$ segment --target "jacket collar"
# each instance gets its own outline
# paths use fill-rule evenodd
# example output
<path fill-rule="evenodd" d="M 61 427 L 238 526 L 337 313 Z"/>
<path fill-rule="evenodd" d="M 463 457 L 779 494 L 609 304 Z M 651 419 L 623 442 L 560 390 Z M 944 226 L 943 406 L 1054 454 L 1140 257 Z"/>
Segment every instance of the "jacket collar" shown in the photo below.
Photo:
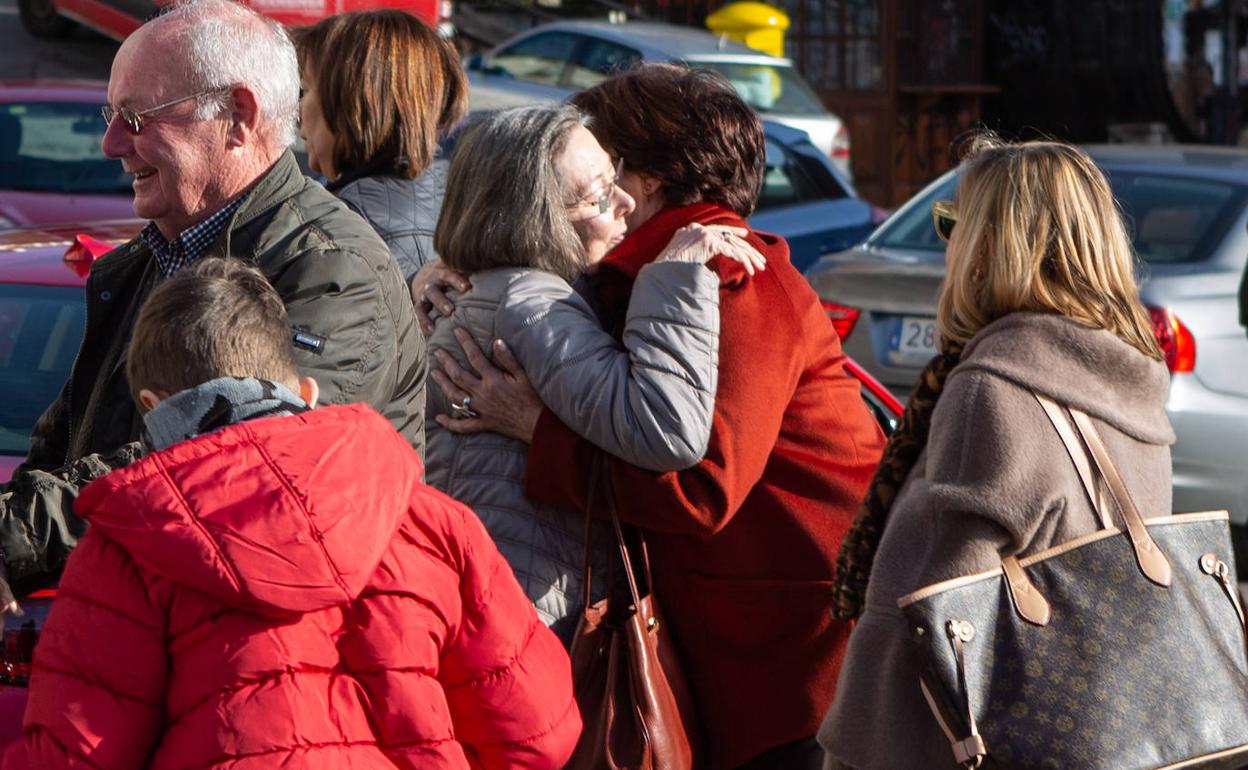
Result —
<path fill-rule="evenodd" d="M 735 213 L 716 204 L 708 203 L 696 203 L 684 206 L 670 207 L 654 215 L 626 237 L 601 263 L 600 269 L 622 273 L 630 280 L 635 280 L 642 267 L 654 260 L 671 239 L 678 229 L 692 223 L 703 224 L 722 224 L 745 227 L 745 222 Z"/>
<path fill-rule="evenodd" d="M 1148 357 L 1109 331 L 1089 326 L 1060 315 L 1016 311 L 994 321 L 980 330 L 964 349 L 961 362 L 950 376 L 980 369 L 1088 413 L 1140 441 L 1157 445 L 1173 443 L 1175 437 L 1164 408 L 1171 378 L 1164 364 Z"/>
<path fill-rule="evenodd" d="M 211 253 L 251 259 L 253 255 L 236 253 L 232 243 L 236 232 L 294 195 L 306 184 L 318 184 L 304 176 L 292 152 L 287 148 L 268 171 L 263 174 L 246 194 L 244 200 L 215 241 Z"/>

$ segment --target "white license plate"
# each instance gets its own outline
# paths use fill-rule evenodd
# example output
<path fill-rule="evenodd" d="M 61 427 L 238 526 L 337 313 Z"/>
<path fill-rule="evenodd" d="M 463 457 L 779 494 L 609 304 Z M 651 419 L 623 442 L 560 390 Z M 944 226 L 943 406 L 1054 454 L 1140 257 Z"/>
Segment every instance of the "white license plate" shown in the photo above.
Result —
<path fill-rule="evenodd" d="M 937 353 L 937 334 L 935 318 L 906 316 L 899 318 L 889 339 L 888 354 L 891 364 L 899 366 L 916 366 L 925 364 Z"/>

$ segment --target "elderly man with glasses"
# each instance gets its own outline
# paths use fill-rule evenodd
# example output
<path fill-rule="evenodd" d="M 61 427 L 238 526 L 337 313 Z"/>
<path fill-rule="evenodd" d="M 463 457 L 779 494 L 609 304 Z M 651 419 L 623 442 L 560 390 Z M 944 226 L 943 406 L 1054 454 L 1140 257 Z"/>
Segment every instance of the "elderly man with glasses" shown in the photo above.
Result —
<path fill-rule="evenodd" d="M 263 271 L 287 304 L 297 367 L 320 383 L 323 403 L 369 402 L 423 454 L 425 349 L 402 278 L 387 247 L 366 222 L 301 172 L 288 147 L 296 136 L 299 82 L 294 47 L 281 27 L 230 0 L 190 0 L 143 26 L 123 43 L 113 62 L 104 117 L 109 122 L 102 149 L 133 175 L 135 214 L 151 221 L 137 237 L 97 261 L 86 285 L 86 332 L 67 384 L 34 428 L 29 456 L 0 495 L 0 546 L 8 577 L 18 596 L 54 578 L 86 525 L 71 510 L 81 486 L 136 456 L 143 426 L 124 375 L 126 349 L 138 308 L 155 285 L 197 259 L 232 256 L 253 262 Z M 12 608 L 13 593 L 4 585 L 0 605 Z"/>

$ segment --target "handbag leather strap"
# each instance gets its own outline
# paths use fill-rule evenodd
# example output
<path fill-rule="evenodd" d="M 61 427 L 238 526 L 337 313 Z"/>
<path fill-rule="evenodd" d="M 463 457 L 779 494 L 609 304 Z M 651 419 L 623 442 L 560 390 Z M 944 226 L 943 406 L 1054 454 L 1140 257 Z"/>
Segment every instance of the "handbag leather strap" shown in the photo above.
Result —
<path fill-rule="evenodd" d="M 1089 449 L 1098 470 L 1107 483 L 1111 494 L 1125 523 L 1141 572 L 1150 580 L 1164 588 L 1171 584 L 1171 565 L 1151 537 L 1136 506 L 1090 418 L 1082 411 L 1072 410 L 1074 422 Z"/>
<path fill-rule="evenodd" d="M 1098 474 L 1108 487 L 1109 495 L 1123 521 L 1141 573 L 1152 582 L 1164 587 L 1169 586 L 1171 581 L 1171 567 L 1167 559 L 1153 540 L 1131 496 L 1090 417 L 1079 409 L 1069 408 L 1070 415 L 1082 443 L 1077 450 L 1073 436 L 1069 436 L 1070 426 L 1061 414 L 1061 407 L 1043 395 L 1034 393 L 1060 435 L 1078 470 L 1081 462 L 1086 463 L 1089 455 Z M 1096 487 L 1084 480 L 1085 487 L 1092 496 Z M 1106 517 L 1097 509 L 1104 523 Z"/>
<path fill-rule="evenodd" d="M 1071 458 L 1087 495 L 1090 503 L 1100 519 L 1104 529 L 1114 529 L 1104 485 L 1098 484 L 1092 469 L 1087 451 L 1074 431 L 1067 417 L 1064 408 L 1049 398 L 1033 391 L 1033 393 L 1041 405 L 1060 436 L 1063 444 Z"/>
<path fill-rule="evenodd" d="M 583 569 L 583 610 L 588 610 L 592 604 L 592 525 L 597 511 L 604 506 L 609 512 L 625 576 L 629 587 L 634 612 L 641 609 L 641 596 L 634 569 L 631 555 L 614 502 L 609 461 L 603 453 L 598 451 L 591 472 L 585 529 L 585 541 Z M 648 589 L 652 584 L 648 555 L 643 537 L 640 546 L 640 556 Z M 652 629 L 657 623 L 654 617 L 646 618 L 647 628 Z M 608 570 L 608 587 L 612 572 Z"/>

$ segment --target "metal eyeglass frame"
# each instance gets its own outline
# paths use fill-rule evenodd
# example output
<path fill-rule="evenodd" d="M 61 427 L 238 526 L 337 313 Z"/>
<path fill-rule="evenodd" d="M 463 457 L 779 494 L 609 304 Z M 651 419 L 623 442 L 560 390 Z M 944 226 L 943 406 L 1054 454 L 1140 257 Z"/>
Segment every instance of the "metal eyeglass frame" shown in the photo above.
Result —
<path fill-rule="evenodd" d="M 567 205 L 567 208 L 572 209 L 593 206 L 597 206 L 599 215 L 606 214 L 611 208 L 615 190 L 622 173 L 623 161 L 621 157 L 614 165 L 615 176 L 609 183 L 601 197 L 594 200 L 587 200 Z"/>
<path fill-rule="evenodd" d="M 101 114 L 107 125 L 111 125 L 115 117 L 120 117 L 131 135 L 139 135 L 144 127 L 146 118 L 180 103 L 210 95 L 225 93 L 231 86 L 222 86 L 204 90 L 142 110 L 137 111 L 126 108 L 115 108 L 108 104 L 101 106 Z"/>

